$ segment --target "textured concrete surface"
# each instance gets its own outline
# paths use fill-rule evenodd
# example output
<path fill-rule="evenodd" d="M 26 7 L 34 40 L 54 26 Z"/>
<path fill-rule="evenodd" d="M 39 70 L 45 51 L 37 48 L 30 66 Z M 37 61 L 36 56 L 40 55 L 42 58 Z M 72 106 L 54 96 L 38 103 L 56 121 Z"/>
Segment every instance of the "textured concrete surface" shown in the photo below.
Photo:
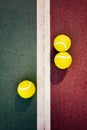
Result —
<path fill-rule="evenodd" d="M 50 10 L 51 18 L 51 129 L 54 130 L 87 130 L 87 1 L 85 0 L 74 0 L 76 1 L 70 0 L 50 0 L 51 2 L 51 12 Z M 69 52 L 72 55 L 73 59 L 73 63 L 69 69 L 65 70 L 60 70 L 55 67 L 53 62 L 53 58 L 56 53 L 57 53 L 55 49 L 53 47 L 53 41 L 56 36 L 56 35 L 60 34 L 62 33 L 66 34 L 70 36 L 72 40 L 72 46 Z"/>
<path fill-rule="evenodd" d="M 20 98 L 17 94 L 16 90 L 19 82 L 25 79 L 28 79 L 32 81 L 36 84 L 36 1 L 34 0 L 0 0 L 0 130 L 36 130 L 37 128 L 37 99 L 36 95 L 32 98 L 28 100 L 24 100 Z"/>

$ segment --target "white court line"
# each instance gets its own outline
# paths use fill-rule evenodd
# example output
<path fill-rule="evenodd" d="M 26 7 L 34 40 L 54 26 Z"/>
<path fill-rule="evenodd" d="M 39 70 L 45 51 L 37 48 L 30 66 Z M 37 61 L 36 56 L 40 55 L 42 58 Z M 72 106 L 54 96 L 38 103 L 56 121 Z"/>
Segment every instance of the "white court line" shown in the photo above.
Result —
<path fill-rule="evenodd" d="M 37 0 L 37 130 L 50 130 L 50 0 Z"/>
<path fill-rule="evenodd" d="M 51 129 L 50 126 L 50 119 L 51 115 L 50 110 L 50 0 L 45 0 L 45 130 L 50 130 Z"/>
<path fill-rule="evenodd" d="M 37 130 L 45 130 L 45 117 L 44 104 L 45 100 L 44 99 L 45 91 L 44 93 L 45 79 L 45 66 L 44 68 L 45 61 L 45 57 L 44 59 L 45 53 L 45 43 L 44 45 L 45 41 L 44 36 L 45 35 L 44 32 L 45 27 L 44 18 L 44 0 L 37 0 Z"/>

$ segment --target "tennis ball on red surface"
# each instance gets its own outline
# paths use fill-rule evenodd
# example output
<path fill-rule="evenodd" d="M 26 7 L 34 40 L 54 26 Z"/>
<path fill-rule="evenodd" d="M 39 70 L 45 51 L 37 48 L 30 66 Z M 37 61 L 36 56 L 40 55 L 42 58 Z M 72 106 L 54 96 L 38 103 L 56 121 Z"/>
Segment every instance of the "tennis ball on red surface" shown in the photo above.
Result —
<path fill-rule="evenodd" d="M 17 90 L 19 96 L 25 99 L 32 97 L 35 93 L 35 86 L 31 81 L 25 80 L 20 83 L 19 84 Z"/>
<path fill-rule="evenodd" d="M 71 46 L 71 38 L 70 40 L 69 36 L 62 34 L 60 35 L 58 35 L 54 40 L 54 47 L 57 51 L 62 52 L 69 50 L 69 49 Z"/>
<path fill-rule="evenodd" d="M 57 54 L 56 55 L 54 59 L 54 62 L 57 68 L 58 67 L 60 69 L 64 69 L 69 68 L 72 62 L 72 56 L 67 52 L 61 52 Z"/>

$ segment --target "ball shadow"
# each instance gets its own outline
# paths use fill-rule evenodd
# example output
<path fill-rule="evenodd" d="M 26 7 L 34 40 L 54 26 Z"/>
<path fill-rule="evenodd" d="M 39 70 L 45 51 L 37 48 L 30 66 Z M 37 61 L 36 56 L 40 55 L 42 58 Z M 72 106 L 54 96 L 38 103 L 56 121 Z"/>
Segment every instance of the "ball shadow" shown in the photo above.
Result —
<path fill-rule="evenodd" d="M 24 112 L 28 109 L 32 102 L 32 98 L 26 99 L 22 99 L 24 98 L 19 97 L 18 93 L 16 96 L 15 103 L 15 107 L 16 111 L 20 113 L 23 112 Z"/>
<path fill-rule="evenodd" d="M 57 51 L 53 48 L 51 50 L 51 58 L 50 62 L 51 60 L 50 66 L 51 64 L 51 73 L 50 80 L 51 78 L 51 83 L 56 85 L 57 84 L 58 84 L 63 81 L 64 78 L 66 74 L 67 70 L 67 69 L 62 70 L 62 69 L 57 68 L 54 63 L 54 59 L 55 55 L 59 52 Z"/>

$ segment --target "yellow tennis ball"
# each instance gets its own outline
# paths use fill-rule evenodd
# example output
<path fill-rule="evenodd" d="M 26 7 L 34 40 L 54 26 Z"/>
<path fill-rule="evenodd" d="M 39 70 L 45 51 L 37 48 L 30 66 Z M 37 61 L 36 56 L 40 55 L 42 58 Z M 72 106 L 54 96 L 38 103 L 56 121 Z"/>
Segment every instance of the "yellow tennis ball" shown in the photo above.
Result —
<path fill-rule="evenodd" d="M 20 83 L 19 84 L 17 90 L 17 91 L 20 96 L 21 97 L 25 99 L 32 97 L 35 93 L 35 86 L 31 81 L 25 80 Z"/>
<path fill-rule="evenodd" d="M 67 52 L 61 52 L 57 54 L 56 55 L 54 59 L 54 62 L 57 68 L 58 67 L 60 69 L 64 69 L 68 68 L 71 64 L 72 63 L 72 59 L 71 55 Z"/>
<path fill-rule="evenodd" d="M 62 35 L 58 35 L 54 40 L 54 47 L 57 51 L 61 52 L 69 50 L 69 49 L 71 46 L 71 40 L 67 35 L 61 34 Z"/>

